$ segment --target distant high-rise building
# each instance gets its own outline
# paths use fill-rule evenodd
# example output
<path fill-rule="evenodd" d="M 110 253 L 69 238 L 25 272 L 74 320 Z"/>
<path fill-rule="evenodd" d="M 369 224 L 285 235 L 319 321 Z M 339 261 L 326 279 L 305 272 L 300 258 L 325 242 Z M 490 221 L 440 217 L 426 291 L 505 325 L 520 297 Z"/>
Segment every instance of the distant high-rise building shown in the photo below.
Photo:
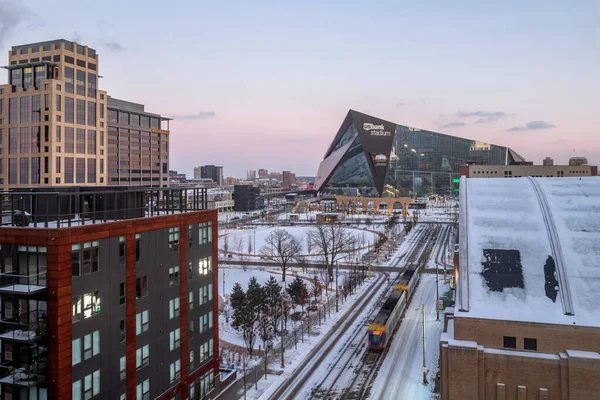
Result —
<path fill-rule="evenodd" d="M 231 177 L 227 177 L 225 180 L 226 185 L 230 186 L 239 184 L 240 180 L 239 178 Z"/>
<path fill-rule="evenodd" d="M 250 181 L 255 181 L 256 179 L 256 171 L 254 170 L 247 170 L 247 180 Z"/>
<path fill-rule="evenodd" d="M 271 172 L 269 175 L 269 177 L 272 181 L 273 180 L 281 182 L 282 180 L 282 173 L 275 172 Z"/>
<path fill-rule="evenodd" d="M 259 169 L 258 172 L 258 178 L 261 179 L 267 179 L 268 177 L 268 170 L 264 169 Z"/>
<path fill-rule="evenodd" d="M 588 161 L 586 157 L 573 157 L 569 159 L 569 165 L 572 166 L 578 166 L 587 165 L 588 163 Z"/>
<path fill-rule="evenodd" d="M 283 177 L 282 182 L 283 180 L 282 187 L 284 189 L 291 189 L 294 184 L 296 183 L 295 174 L 289 171 L 283 171 L 282 176 L 283 174 Z"/>
<path fill-rule="evenodd" d="M 549 157 L 545 157 L 543 161 L 543 166 L 553 166 L 554 164 L 553 159 Z"/>
<path fill-rule="evenodd" d="M 145 111 L 145 105 L 117 99 L 108 96 L 107 108 L 108 112 L 107 162 L 108 166 L 108 184 L 124 186 L 168 186 L 168 178 L 169 162 L 168 151 L 169 135 L 168 124 L 171 119 Z M 166 124 L 166 129 L 162 129 L 162 124 Z"/>
<path fill-rule="evenodd" d="M 223 166 L 207 165 L 194 168 L 194 175 L 195 179 L 211 179 L 219 186 L 223 185 Z M 199 177 L 195 177 L 197 172 L 199 172 Z"/>

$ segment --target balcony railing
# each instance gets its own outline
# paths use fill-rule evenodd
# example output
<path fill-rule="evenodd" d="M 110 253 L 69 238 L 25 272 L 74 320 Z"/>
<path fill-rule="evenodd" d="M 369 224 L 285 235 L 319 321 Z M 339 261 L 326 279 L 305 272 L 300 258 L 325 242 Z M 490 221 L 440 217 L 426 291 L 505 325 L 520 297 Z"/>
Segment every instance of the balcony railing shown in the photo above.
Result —
<path fill-rule="evenodd" d="M 12 272 L 0 273 L 0 293 L 5 292 L 16 294 L 32 294 L 41 292 L 47 288 L 47 273 L 42 273 L 26 275 L 19 275 Z"/>
<path fill-rule="evenodd" d="M 47 316 L 45 311 L 39 311 L 35 310 L 30 312 L 15 314 L 17 315 L 6 317 L 7 312 L 4 313 L 4 318 L 0 322 L 0 340 L 5 340 L 21 342 L 34 342 L 45 336 L 47 328 Z"/>
<path fill-rule="evenodd" d="M 57 228 L 93 224 L 127 219 L 140 218 L 197 211 L 208 209 L 207 194 L 207 188 L 181 188 L 118 190 L 90 191 L 90 188 L 67 188 L 58 192 L 45 192 L 41 190 L 28 192 L 1 192 L 2 226 L 23 227 L 52 227 Z"/>

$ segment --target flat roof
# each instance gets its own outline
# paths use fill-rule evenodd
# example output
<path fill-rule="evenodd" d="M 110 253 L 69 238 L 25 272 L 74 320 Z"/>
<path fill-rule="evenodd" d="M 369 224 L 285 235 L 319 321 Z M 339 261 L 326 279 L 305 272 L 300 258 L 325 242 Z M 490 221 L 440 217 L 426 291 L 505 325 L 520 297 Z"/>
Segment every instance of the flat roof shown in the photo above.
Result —
<path fill-rule="evenodd" d="M 455 316 L 540 323 L 600 327 L 600 177 L 528 178 L 495 179 L 491 178 L 469 179 L 462 177 L 461 181 L 460 204 L 460 262 L 457 301 Z"/>

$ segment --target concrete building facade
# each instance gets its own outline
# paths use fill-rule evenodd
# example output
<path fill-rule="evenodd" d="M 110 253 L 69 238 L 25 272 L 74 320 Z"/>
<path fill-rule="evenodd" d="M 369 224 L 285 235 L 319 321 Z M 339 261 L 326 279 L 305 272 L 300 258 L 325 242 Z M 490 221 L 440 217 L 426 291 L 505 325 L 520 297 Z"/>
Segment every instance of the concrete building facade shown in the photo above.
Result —
<path fill-rule="evenodd" d="M 534 177 L 572 177 L 595 176 L 599 173 L 597 166 L 586 166 L 588 165 L 574 166 L 546 165 L 508 165 L 504 166 L 490 165 L 464 165 L 459 167 L 459 175 L 469 178 L 505 178 Z"/>

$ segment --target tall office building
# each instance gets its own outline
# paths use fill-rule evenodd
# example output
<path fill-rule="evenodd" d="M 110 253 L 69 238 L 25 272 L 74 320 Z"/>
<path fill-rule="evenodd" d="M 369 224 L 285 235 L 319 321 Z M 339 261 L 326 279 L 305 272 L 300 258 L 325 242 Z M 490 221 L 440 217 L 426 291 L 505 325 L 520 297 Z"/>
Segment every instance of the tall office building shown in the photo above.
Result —
<path fill-rule="evenodd" d="M 266 169 L 259 169 L 258 172 L 258 178 L 261 179 L 268 179 L 268 170 Z"/>
<path fill-rule="evenodd" d="M 553 158 L 547 157 L 543 159 L 543 166 L 553 166 L 554 164 Z"/>
<path fill-rule="evenodd" d="M 0 86 L 0 187 L 4 189 L 42 186 L 121 185 L 168 186 L 168 118 L 145 112 L 143 105 L 110 98 L 104 91 L 98 89 L 99 69 L 99 57 L 94 49 L 63 39 L 11 47 L 8 57 L 8 84 Z M 164 121 L 167 125 L 165 130 L 161 125 Z"/>
<path fill-rule="evenodd" d="M 146 112 L 144 105 L 117 99 L 108 96 L 108 135 L 107 146 L 108 184 L 126 186 L 144 186 L 167 187 L 169 182 L 169 118 Z"/>
<path fill-rule="evenodd" d="M 123 190 L 74 187 L 57 194 L 39 190 L 26 194 L 3 194 L 3 204 L 13 205 L 0 226 L 0 297 L 2 308 L 0 323 L 1 352 L 0 391 L 2 399 L 202 399 L 215 385 L 218 371 L 217 242 L 217 210 L 207 210 L 207 189 L 151 189 Z"/>
<path fill-rule="evenodd" d="M 95 50 L 66 40 L 55 40 L 12 47 L 8 57 L 8 84 L 0 86 L 0 186 L 5 189 L 19 187 L 31 187 L 45 185 L 106 185 L 106 93 L 98 89 L 99 58 Z"/>
<path fill-rule="evenodd" d="M 200 170 L 200 175 L 198 179 L 211 179 L 219 186 L 223 186 L 223 166 L 208 165 L 198 167 Z M 194 176 L 196 179 L 196 168 L 194 170 Z"/>
<path fill-rule="evenodd" d="M 296 181 L 295 174 L 289 171 L 283 171 L 282 174 L 282 188 L 287 189 L 291 189 L 293 185 L 295 185 Z"/>
<path fill-rule="evenodd" d="M 256 171 L 254 170 L 247 170 L 247 180 L 250 181 L 255 181 L 256 179 Z"/>

